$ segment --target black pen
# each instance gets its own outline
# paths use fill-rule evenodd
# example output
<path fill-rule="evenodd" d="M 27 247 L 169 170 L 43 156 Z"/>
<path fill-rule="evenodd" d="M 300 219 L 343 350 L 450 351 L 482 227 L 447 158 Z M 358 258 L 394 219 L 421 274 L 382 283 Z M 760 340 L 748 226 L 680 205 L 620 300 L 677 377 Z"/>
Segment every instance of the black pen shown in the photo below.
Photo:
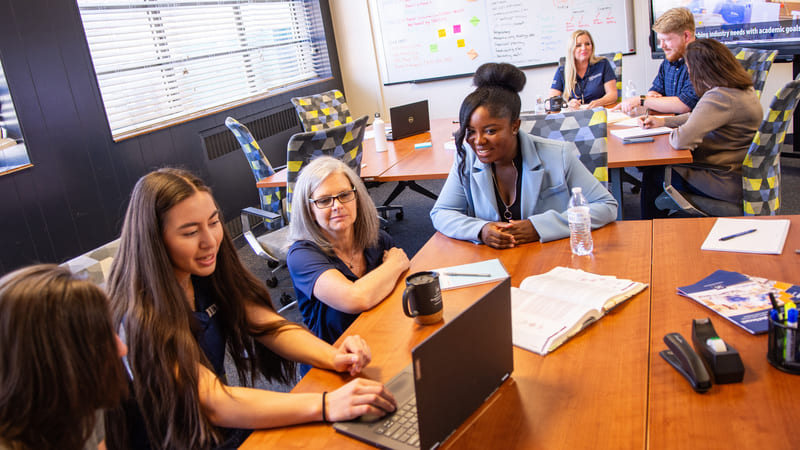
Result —
<path fill-rule="evenodd" d="M 719 241 L 725 241 L 738 237 L 752 233 L 757 231 L 757 229 L 751 229 L 736 233 L 726 236 L 719 238 Z"/>
<path fill-rule="evenodd" d="M 779 310 L 779 307 L 776 300 L 774 295 L 773 292 L 769 292 L 768 295 L 774 310 Z"/>

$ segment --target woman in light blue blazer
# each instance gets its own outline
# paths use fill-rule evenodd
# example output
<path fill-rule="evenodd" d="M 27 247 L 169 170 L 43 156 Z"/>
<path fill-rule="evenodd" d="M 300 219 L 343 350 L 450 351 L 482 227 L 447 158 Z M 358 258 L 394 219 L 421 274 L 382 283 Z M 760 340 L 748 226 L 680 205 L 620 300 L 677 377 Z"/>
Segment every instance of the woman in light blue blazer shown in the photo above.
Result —
<path fill-rule="evenodd" d="M 614 221 L 617 213 L 617 203 L 610 194 L 579 161 L 574 144 L 540 138 L 519 132 L 521 103 L 519 93 L 527 82 L 524 73 L 514 66 L 506 63 L 487 63 L 478 68 L 473 79 L 476 89 L 463 100 L 459 116 L 461 126 L 456 134 L 456 159 L 437 201 L 430 213 L 435 229 L 452 238 L 483 243 L 495 248 L 508 248 L 525 243 L 539 241 L 545 242 L 570 236 L 566 211 L 572 187 L 580 187 L 589 203 L 593 229 Z"/>

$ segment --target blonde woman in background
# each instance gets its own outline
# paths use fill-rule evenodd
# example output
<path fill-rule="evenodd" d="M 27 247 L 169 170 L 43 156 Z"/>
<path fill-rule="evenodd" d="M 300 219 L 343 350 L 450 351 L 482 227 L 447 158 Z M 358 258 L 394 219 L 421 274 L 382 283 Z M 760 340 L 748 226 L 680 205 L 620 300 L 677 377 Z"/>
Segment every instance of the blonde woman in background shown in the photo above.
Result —
<path fill-rule="evenodd" d="M 572 33 L 569 43 L 567 55 L 564 66 L 559 66 L 554 76 L 550 91 L 550 97 L 561 96 L 566 99 L 571 109 L 577 109 L 584 104 L 588 108 L 611 105 L 617 101 L 618 96 L 614 71 L 610 62 L 605 57 L 596 57 L 594 42 L 588 31 L 580 29 Z"/>

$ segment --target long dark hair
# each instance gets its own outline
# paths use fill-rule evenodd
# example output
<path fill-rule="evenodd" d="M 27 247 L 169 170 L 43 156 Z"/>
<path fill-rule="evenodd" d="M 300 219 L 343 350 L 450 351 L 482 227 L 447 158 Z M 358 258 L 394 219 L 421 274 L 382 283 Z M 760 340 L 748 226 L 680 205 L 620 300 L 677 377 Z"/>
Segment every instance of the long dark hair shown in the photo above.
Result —
<path fill-rule="evenodd" d="M 52 265 L 36 265 L 14 271 L 0 279 L 0 441 L 5 440 L 14 448 L 47 449 L 81 449 L 94 430 L 97 409 L 116 407 L 126 395 L 127 385 L 110 319 L 107 298 L 101 289 L 89 281 L 76 278 L 68 269 Z"/>
<path fill-rule="evenodd" d="M 714 87 L 724 87 L 745 90 L 753 86 L 752 78 L 745 70 L 727 47 L 714 39 L 700 38 L 688 44 L 685 57 L 689 70 L 689 78 L 698 97 Z"/>
<path fill-rule="evenodd" d="M 177 281 L 169 255 L 162 238 L 163 221 L 167 212 L 177 204 L 198 192 L 211 192 L 199 178 L 186 171 L 166 168 L 144 175 L 134 187 L 124 221 L 119 250 L 112 265 L 108 285 L 114 326 L 123 326 L 129 349 L 128 359 L 133 379 L 133 395 L 142 413 L 150 443 L 157 448 L 207 448 L 218 443 L 222 437 L 202 411 L 198 391 L 198 363 L 213 369 L 191 332 L 192 312 L 183 290 Z M 216 269 L 209 278 L 228 350 L 241 380 L 253 381 L 258 371 L 269 379 L 286 382 L 294 378 L 295 364 L 280 357 L 254 341 L 254 337 L 279 332 L 294 325 L 285 320 L 266 324 L 249 322 L 245 312 L 245 303 L 250 302 L 274 310 L 268 290 L 240 262 L 231 238 L 223 226 L 223 237 L 217 257 Z M 124 429 L 124 424 L 109 424 L 109 429 Z M 119 415 L 109 414 L 109 422 L 120 421 Z"/>
<path fill-rule="evenodd" d="M 521 111 L 521 100 L 519 94 L 526 82 L 526 76 L 519 68 L 507 63 L 485 63 L 478 68 L 473 77 L 473 84 L 477 88 L 463 100 L 459 112 L 459 121 L 460 125 L 455 137 L 456 150 L 459 157 L 459 172 L 463 174 L 464 170 L 466 151 L 462 148 L 471 116 L 478 107 L 485 106 L 493 117 L 509 118 L 512 123 L 518 119 Z"/>

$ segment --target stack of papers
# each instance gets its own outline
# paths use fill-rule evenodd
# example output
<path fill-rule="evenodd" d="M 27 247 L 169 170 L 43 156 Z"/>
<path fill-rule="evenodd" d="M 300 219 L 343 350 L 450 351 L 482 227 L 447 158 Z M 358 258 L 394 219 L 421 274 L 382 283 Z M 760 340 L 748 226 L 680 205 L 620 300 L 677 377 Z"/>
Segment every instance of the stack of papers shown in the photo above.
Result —
<path fill-rule="evenodd" d="M 609 125 L 614 124 L 621 124 L 621 122 L 631 120 L 636 118 L 632 118 L 620 110 L 615 110 L 607 109 L 607 122 Z"/>
<path fill-rule="evenodd" d="M 652 136 L 671 133 L 672 129 L 668 127 L 659 127 L 646 129 L 638 127 L 630 127 L 630 128 L 610 130 L 610 133 L 621 139 L 629 139 Z"/>

